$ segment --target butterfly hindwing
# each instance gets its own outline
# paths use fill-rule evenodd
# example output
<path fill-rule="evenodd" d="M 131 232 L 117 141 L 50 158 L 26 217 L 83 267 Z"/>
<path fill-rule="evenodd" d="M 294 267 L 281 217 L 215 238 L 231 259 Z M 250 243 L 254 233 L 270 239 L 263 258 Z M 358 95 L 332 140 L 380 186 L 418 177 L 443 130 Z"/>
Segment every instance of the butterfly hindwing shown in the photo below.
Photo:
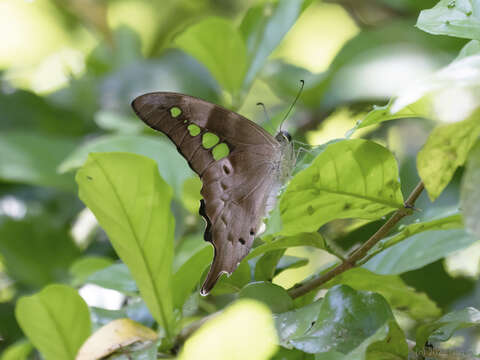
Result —
<path fill-rule="evenodd" d="M 214 259 L 201 291 L 207 295 L 223 272 L 232 273 L 244 257 L 248 254 L 264 213 L 267 198 L 276 180 L 275 175 L 281 153 L 278 142 L 261 127 L 242 116 L 219 106 L 190 96 L 174 93 L 157 92 L 143 95 L 135 99 L 132 104 L 136 113 L 147 125 L 166 134 L 175 144 L 190 166 L 200 177 L 202 181 L 201 194 L 203 198 L 199 213 L 205 218 L 207 225 L 204 238 L 214 244 L 215 252 Z M 203 136 L 208 133 L 216 135 L 220 143 L 228 146 L 228 154 L 219 160 L 214 159 L 212 148 L 206 148 L 202 142 Z"/>

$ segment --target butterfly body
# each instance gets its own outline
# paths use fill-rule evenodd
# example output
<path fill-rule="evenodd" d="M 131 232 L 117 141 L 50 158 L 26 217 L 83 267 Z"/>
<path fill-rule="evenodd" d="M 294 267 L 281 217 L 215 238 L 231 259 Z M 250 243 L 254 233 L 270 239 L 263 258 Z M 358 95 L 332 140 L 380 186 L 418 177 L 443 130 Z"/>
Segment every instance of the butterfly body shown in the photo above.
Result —
<path fill-rule="evenodd" d="M 279 132 L 275 138 L 259 126 L 246 118 L 222 107 L 191 96 L 175 93 L 157 92 L 139 96 L 132 102 L 132 106 L 139 117 L 149 126 L 167 135 L 175 144 L 190 166 L 200 176 L 202 183 L 200 213 L 207 222 L 204 238 L 215 246 L 215 256 L 209 272 L 201 290 L 202 295 L 208 294 L 222 273 L 232 273 L 244 257 L 248 254 L 263 217 L 273 206 L 280 187 L 289 175 L 295 161 L 289 133 Z M 215 147 L 223 144 L 228 147 L 228 154 L 221 158 L 214 158 Z M 204 143 L 206 134 L 215 134 L 218 138 L 217 145 L 210 147 Z"/>

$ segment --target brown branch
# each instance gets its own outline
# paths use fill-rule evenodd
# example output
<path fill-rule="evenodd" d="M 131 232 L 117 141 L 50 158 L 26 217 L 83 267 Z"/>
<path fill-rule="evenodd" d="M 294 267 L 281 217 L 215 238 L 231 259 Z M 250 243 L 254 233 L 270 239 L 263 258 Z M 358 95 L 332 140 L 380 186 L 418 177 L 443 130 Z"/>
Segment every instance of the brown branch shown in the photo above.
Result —
<path fill-rule="evenodd" d="M 354 267 L 358 261 L 367 255 L 368 251 L 390 232 L 399 221 L 404 217 L 412 213 L 412 210 L 416 201 L 424 189 L 424 184 L 420 181 L 406 200 L 403 207 L 397 210 L 381 228 L 374 234 L 360 247 L 356 250 L 343 262 L 331 270 L 298 286 L 295 286 L 288 291 L 289 295 L 294 299 L 306 294 L 324 284 L 336 276 Z"/>

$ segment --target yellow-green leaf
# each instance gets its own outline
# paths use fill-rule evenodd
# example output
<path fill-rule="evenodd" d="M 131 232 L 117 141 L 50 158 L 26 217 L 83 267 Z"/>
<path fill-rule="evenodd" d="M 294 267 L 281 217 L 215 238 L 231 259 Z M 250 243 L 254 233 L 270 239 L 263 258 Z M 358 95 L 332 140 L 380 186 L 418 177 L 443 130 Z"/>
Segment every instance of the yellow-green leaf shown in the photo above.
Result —
<path fill-rule="evenodd" d="M 60 359 L 71 360 L 75 359 L 78 349 L 90 334 L 91 330 L 90 314 L 87 305 L 74 288 L 63 285 L 56 284 L 48 286 L 38 293 L 31 296 L 26 296 L 19 299 L 15 310 L 16 318 L 22 329 L 31 342 L 42 354 L 46 360 L 55 360 Z"/>
<path fill-rule="evenodd" d="M 157 334 L 153 330 L 142 325 L 130 319 L 125 318 L 115 320 L 102 327 L 92 334 L 82 346 L 78 353 L 76 360 L 95 360 L 103 358 L 120 349 L 139 342 L 154 342 L 157 338 Z"/>
<path fill-rule="evenodd" d="M 265 305 L 255 301 L 244 299 L 230 306 L 222 313 L 202 326 L 185 344 L 179 360 L 201 359 L 218 360 L 242 360 L 246 359 L 253 360 L 268 360 L 276 352 L 278 340 L 271 312 Z"/>
<path fill-rule="evenodd" d="M 173 256 L 173 241 L 174 219 L 170 209 L 172 190 L 160 176 L 155 162 L 149 158 L 129 153 L 94 153 L 89 155 L 86 163 L 77 173 L 76 180 L 79 185 L 79 197 L 90 208 L 105 231 L 119 256 L 128 267 L 151 314 L 166 330 L 169 336 L 173 320 L 173 311 L 171 283 L 171 268 Z"/>
<path fill-rule="evenodd" d="M 433 201 L 438 197 L 451 180 L 456 169 L 464 164 L 467 158 L 469 152 L 480 134 L 480 107 L 466 119 L 456 123 L 439 126 L 433 130 L 417 157 L 417 166 L 419 174 L 428 192 L 430 199 Z"/>
<path fill-rule="evenodd" d="M 403 199 L 398 180 L 398 170 L 396 161 L 392 154 L 384 147 L 374 142 L 360 139 L 342 141 L 331 144 L 314 160 L 310 167 L 302 171 L 294 177 L 283 196 L 280 204 L 281 218 L 283 225 L 282 235 L 288 235 L 315 231 L 324 224 L 334 219 L 347 218 L 377 219 L 403 206 Z"/>

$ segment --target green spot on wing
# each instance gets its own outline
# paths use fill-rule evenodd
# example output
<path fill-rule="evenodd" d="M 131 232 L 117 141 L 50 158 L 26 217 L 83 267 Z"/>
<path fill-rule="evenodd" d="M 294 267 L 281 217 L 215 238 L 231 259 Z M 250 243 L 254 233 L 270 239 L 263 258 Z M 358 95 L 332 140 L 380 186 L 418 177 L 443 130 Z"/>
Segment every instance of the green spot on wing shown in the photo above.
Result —
<path fill-rule="evenodd" d="M 212 153 L 215 160 L 219 160 L 229 155 L 230 151 L 228 147 L 225 143 L 220 143 L 222 144 L 219 144 L 213 148 Z"/>
<path fill-rule="evenodd" d="M 188 129 L 191 136 L 197 136 L 201 131 L 199 127 L 196 125 L 192 124 L 188 126 Z"/>
<path fill-rule="evenodd" d="M 202 144 L 205 149 L 207 149 L 211 148 L 217 144 L 218 144 L 219 140 L 219 137 L 212 133 L 208 132 L 204 134 L 202 138 Z"/>
<path fill-rule="evenodd" d="M 175 118 L 179 116 L 182 112 L 180 108 L 176 107 L 172 107 L 170 110 L 170 112 L 171 116 Z"/>

